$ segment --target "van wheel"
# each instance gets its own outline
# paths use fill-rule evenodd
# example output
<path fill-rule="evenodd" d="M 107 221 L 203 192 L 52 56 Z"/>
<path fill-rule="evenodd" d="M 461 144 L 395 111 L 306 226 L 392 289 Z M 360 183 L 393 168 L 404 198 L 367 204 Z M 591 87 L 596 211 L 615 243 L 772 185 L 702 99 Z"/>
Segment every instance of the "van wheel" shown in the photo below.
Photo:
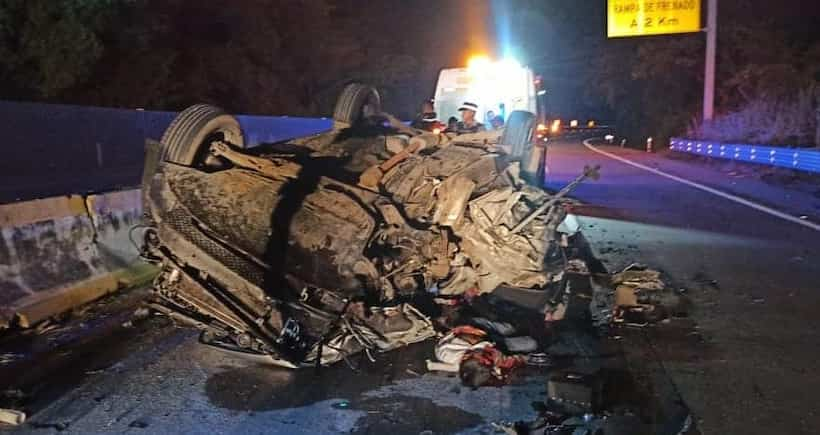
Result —
<path fill-rule="evenodd" d="M 536 120 L 535 115 L 527 111 L 513 111 L 510 115 L 500 141 L 500 144 L 511 146 L 511 157 L 518 159 L 527 159 L 532 149 L 532 138 Z"/>
<path fill-rule="evenodd" d="M 349 127 L 368 117 L 381 113 L 381 99 L 377 90 L 373 87 L 357 83 L 353 83 L 346 86 L 339 97 L 336 104 L 333 115 L 333 119 L 339 126 L 344 128 Z"/>
<path fill-rule="evenodd" d="M 221 109 L 217 107 L 205 104 L 198 104 L 185 109 L 176 117 L 165 131 L 161 140 L 163 161 L 188 166 L 203 166 L 208 167 L 221 166 L 221 160 L 209 154 L 208 149 L 211 143 L 215 141 L 223 141 L 240 148 L 244 148 L 244 136 L 238 120 Z"/>

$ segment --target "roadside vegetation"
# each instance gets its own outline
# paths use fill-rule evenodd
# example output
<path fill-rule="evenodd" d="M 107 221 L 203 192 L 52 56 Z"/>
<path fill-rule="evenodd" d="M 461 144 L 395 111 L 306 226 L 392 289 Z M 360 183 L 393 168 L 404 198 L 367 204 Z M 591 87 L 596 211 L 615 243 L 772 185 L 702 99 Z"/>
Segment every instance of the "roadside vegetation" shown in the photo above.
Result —
<path fill-rule="evenodd" d="M 635 142 L 641 143 L 646 137 L 664 138 L 675 135 L 688 135 L 702 139 L 731 142 L 797 146 L 820 146 L 818 123 L 820 104 L 820 43 L 809 19 L 805 20 L 805 26 L 785 25 L 787 18 L 804 12 L 800 0 L 787 1 L 780 13 L 761 17 L 760 1 L 746 0 L 734 2 L 721 2 L 719 25 L 715 120 L 708 124 L 701 124 L 705 40 L 702 35 L 687 35 L 610 41 L 595 62 L 591 81 L 593 87 L 587 96 L 603 98 L 614 110 L 617 126 Z"/>
<path fill-rule="evenodd" d="M 273 0 L 223 1 L 175 0 L 5 0 L 0 3 L 0 54 L 5 61 L 0 65 L 0 99 L 175 110 L 200 102 L 217 104 L 232 112 L 305 116 L 327 115 L 345 84 L 355 80 L 379 87 L 385 105 L 399 115 L 412 116 L 422 97 L 431 94 L 438 69 L 451 63 L 476 43 L 468 33 L 460 31 L 467 23 L 448 26 L 448 22 L 458 23 L 461 0 L 436 6 L 436 13 L 398 0 L 381 0 L 375 3 L 346 0 L 277 1 Z"/>
<path fill-rule="evenodd" d="M 812 84 L 794 90 L 788 94 L 779 96 L 756 95 L 737 108 L 723 113 L 710 123 L 695 124 L 688 133 L 688 137 L 726 142 L 795 146 L 820 146 L 820 97 L 820 86 Z"/>

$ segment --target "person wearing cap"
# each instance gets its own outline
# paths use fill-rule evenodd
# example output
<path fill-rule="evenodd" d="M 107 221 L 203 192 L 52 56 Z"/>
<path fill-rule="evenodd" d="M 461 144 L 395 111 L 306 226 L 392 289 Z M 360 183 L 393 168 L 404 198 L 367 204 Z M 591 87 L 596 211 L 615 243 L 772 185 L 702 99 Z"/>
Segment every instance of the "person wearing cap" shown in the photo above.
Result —
<path fill-rule="evenodd" d="M 431 131 L 434 125 L 438 124 L 437 114 L 435 112 L 432 100 L 426 100 L 422 103 L 420 112 L 411 124 L 413 128 Z"/>
<path fill-rule="evenodd" d="M 441 129 L 442 125 L 438 118 L 435 112 L 425 113 L 421 115 L 421 119 L 418 119 L 411 124 L 412 127 L 418 129 L 432 132 L 436 129 Z"/>
<path fill-rule="evenodd" d="M 465 101 L 458 109 L 462 117 L 462 121 L 458 122 L 457 127 L 457 133 L 460 134 L 473 133 L 485 130 L 484 125 L 477 121 L 475 117 L 478 109 L 478 105 L 474 103 Z"/>

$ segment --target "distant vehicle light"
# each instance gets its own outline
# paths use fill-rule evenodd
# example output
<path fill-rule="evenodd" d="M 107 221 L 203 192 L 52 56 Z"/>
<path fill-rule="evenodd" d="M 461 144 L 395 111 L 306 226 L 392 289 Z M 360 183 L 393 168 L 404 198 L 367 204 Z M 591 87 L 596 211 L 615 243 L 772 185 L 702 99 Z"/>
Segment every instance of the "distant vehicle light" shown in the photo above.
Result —
<path fill-rule="evenodd" d="M 561 121 L 560 119 L 556 119 L 555 121 L 554 119 L 551 125 L 550 130 L 553 133 L 558 133 L 560 129 L 561 125 Z"/>
<path fill-rule="evenodd" d="M 587 124 L 588 127 L 590 128 L 594 128 L 596 124 L 594 120 L 589 120 Z"/>
<path fill-rule="evenodd" d="M 607 142 L 611 144 L 614 140 L 615 139 L 614 135 L 610 134 L 606 134 L 604 138 Z"/>
<path fill-rule="evenodd" d="M 539 132 L 548 130 L 548 127 L 544 124 L 538 124 L 537 127 L 537 131 L 539 131 Z"/>
<path fill-rule="evenodd" d="M 570 127 L 578 127 L 579 123 L 578 120 L 571 120 L 570 123 Z"/>
<path fill-rule="evenodd" d="M 542 96 L 546 94 L 548 92 L 545 90 L 539 90 L 538 92 L 537 90 L 537 95 L 540 96 Z"/>

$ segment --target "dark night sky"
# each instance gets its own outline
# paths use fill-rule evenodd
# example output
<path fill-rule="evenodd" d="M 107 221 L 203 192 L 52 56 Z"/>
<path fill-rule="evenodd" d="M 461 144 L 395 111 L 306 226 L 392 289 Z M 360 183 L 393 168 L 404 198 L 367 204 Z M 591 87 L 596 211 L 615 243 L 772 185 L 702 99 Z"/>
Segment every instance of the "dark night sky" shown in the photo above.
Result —
<path fill-rule="evenodd" d="M 436 75 L 439 68 L 463 65 L 471 54 L 512 55 L 544 75 L 554 110 L 565 116 L 607 117 L 612 113 L 599 99 L 589 98 L 596 84 L 590 77 L 599 67 L 595 62 L 611 54 L 624 54 L 617 62 L 630 63 L 640 45 L 662 42 L 672 45 L 685 41 L 703 41 L 703 34 L 639 38 L 627 42 L 606 40 L 606 0 L 312 0 L 308 1 L 248 0 L 145 0 L 122 2 L 90 1 L 70 4 L 127 5 L 124 11 L 103 10 L 82 23 L 53 23 L 46 20 L 26 29 L 34 21 L 12 16 L 20 31 L 0 41 L 0 51 L 10 60 L 15 53 L 20 58 L 0 65 L 0 97 L 109 106 L 178 109 L 196 102 L 212 102 L 237 112 L 306 115 L 327 114 L 344 81 L 366 81 L 382 88 L 387 108 L 404 115 L 414 112 L 419 100 L 432 95 Z M 782 32 L 771 37 L 804 47 L 820 41 L 820 0 L 722 0 L 720 5 L 722 33 L 734 25 L 762 26 Z M 58 19 L 68 4 L 46 0 L 27 0 L 16 15 L 44 9 L 52 9 L 51 19 Z M 73 42 L 81 32 L 96 32 L 101 55 L 91 57 L 89 47 Z M 3 23 L 3 12 L 13 3 L 0 3 L 0 30 Z M 8 52 L 31 46 L 34 52 Z M 702 55 L 692 55 L 692 63 L 702 62 Z M 75 34 L 58 34 L 65 29 L 75 29 Z M 22 39 L 36 35 L 33 45 Z M 56 76 L 63 81 L 43 84 Z M 614 75 L 604 80 L 624 79 Z M 37 51 L 37 47 L 54 47 Z"/>
<path fill-rule="evenodd" d="M 542 73 L 551 89 L 551 105 L 558 114 L 565 117 L 577 116 L 604 117 L 611 116 L 611 112 L 581 97 L 589 85 L 587 77 L 593 65 L 593 60 L 603 53 L 617 51 L 645 41 L 693 39 L 703 40 L 703 34 L 676 35 L 638 38 L 625 42 L 606 39 L 606 0 L 580 2 L 570 1 L 532 1 L 514 2 L 507 0 L 492 0 L 493 24 L 488 27 L 496 32 L 491 39 L 498 41 L 508 41 L 524 61 Z M 722 32 L 727 32 L 736 24 L 760 26 L 776 29 L 783 33 L 779 36 L 803 47 L 820 42 L 820 0 L 724 0 L 720 2 L 719 23 Z M 704 24 L 707 1 L 703 0 Z M 634 46 L 625 50 L 635 50 Z"/>

